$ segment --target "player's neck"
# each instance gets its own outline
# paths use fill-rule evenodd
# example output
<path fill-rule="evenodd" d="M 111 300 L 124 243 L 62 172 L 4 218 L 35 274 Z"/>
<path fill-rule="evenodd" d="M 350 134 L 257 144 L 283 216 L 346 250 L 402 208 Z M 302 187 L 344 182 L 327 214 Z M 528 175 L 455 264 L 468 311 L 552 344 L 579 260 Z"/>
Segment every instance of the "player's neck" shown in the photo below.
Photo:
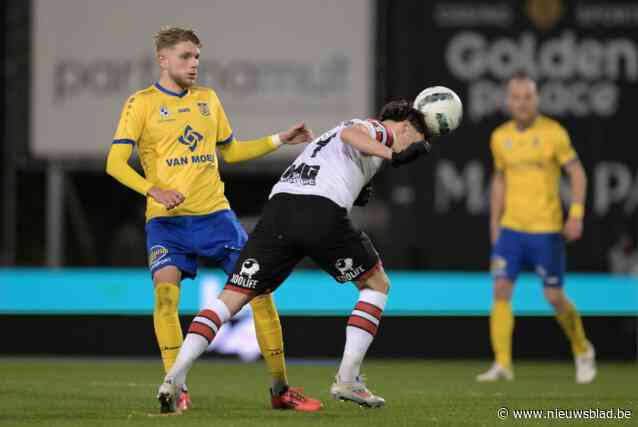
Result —
<path fill-rule="evenodd" d="M 158 82 L 159 85 L 163 88 L 167 90 L 175 93 L 180 94 L 184 92 L 188 89 L 183 87 L 174 81 L 174 80 L 167 76 L 161 76 Z"/>
<path fill-rule="evenodd" d="M 515 122 L 517 130 L 522 132 L 526 130 L 532 126 L 535 122 L 537 119 L 539 115 L 535 114 L 531 119 L 524 121 L 515 120 Z"/>

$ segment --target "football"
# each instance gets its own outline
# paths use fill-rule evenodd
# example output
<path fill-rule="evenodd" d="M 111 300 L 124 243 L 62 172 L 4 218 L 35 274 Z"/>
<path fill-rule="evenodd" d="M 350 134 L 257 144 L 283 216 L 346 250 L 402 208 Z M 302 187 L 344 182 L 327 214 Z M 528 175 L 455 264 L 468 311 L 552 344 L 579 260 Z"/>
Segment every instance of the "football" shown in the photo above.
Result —
<path fill-rule="evenodd" d="M 435 86 L 424 89 L 415 99 L 413 106 L 424 114 L 426 124 L 431 135 L 443 135 L 449 133 L 458 127 L 462 119 L 463 109 L 462 102 L 456 93 L 450 89 L 442 86 Z"/>

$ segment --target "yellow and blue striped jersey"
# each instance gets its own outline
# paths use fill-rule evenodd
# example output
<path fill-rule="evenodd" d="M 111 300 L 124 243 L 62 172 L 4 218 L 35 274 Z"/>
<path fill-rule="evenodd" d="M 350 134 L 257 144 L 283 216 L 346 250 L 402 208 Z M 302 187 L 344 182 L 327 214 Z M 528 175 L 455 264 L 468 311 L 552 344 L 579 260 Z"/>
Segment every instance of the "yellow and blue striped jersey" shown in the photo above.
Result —
<path fill-rule="evenodd" d="M 211 88 L 193 87 L 180 93 L 171 92 L 157 83 L 130 96 L 124 105 L 113 143 L 136 144 L 146 179 L 159 188 L 177 190 L 185 196 L 184 202 L 170 211 L 147 195 L 147 220 L 156 217 L 186 215 L 202 215 L 229 208 L 229 204 L 224 194 L 224 185 L 220 177 L 215 147 L 230 144 L 234 141 L 231 127 L 217 94 Z"/>
<path fill-rule="evenodd" d="M 536 233 L 557 232 L 563 229 L 563 217 L 560 200 L 560 184 L 561 166 L 578 158 L 572 146 L 567 131 L 556 121 L 544 116 L 539 116 L 529 128 L 519 131 L 513 119 L 493 130 L 490 144 L 496 170 L 504 173 L 505 183 L 505 207 L 500 226 L 523 232 Z"/>

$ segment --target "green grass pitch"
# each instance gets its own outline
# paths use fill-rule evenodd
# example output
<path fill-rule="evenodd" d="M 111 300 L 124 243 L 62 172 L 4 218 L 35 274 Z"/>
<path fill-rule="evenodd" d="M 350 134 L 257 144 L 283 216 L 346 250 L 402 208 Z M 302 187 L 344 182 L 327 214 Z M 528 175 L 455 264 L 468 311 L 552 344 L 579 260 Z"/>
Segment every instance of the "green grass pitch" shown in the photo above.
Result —
<path fill-rule="evenodd" d="M 328 390 L 337 367 L 336 362 L 289 364 L 289 376 L 293 385 L 304 386 L 309 395 L 323 399 L 325 407 L 320 413 L 308 414 L 269 410 L 268 381 L 264 363 L 242 364 L 219 361 L 205 361 L 196 365 L 188 380 L 195 408 L 179 416 L 159 416 L 155 393 L 162 376 L 160 361 L 103 359 L 34 359 L 0 358 L 0 426 L 257 426 L 261 427 L 276 426 L 488 426 L 511 425 L 638 425 L 638 365 L 631 363 L 600 363 L 597 381 L 589 385 L 575 385 L 572 363 L 518 362 L 515 367 L 516 381 L 510 383 L 478 384 L 472 378 L 488 366 L 488 362 L 468 361 L 371 360 L 363 367 L 371 389 L 386 399 L 386 407 L 379 409 L 364 409 L 352 404 L 331 400 Z M 634 419 L 624 420 L 552 420 L 537 421 L 514 419 L 499 420 L 497 410 L 501 407 L 516 409 L 630 409 Z"/>

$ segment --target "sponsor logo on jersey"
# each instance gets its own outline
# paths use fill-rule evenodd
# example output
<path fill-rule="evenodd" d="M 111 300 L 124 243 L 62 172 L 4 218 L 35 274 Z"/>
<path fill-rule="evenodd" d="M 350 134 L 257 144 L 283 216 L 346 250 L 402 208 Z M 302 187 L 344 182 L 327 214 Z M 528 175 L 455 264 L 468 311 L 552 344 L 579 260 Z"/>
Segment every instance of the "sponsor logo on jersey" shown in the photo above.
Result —
<path fill-rule="evenodd" d="M 190 108 L 180 108 L 179 110 L 178 108 L 178 113 L 186 113 L 191 111 Z"/>
<path fill-rule="evenodd" d="M 183 135 L 179 136 L 178 141 L 182 144 L 187 145 L 191 152 L 196 149 L 198 143 L 203 140 L 203 135 L 200 133 L 194 130 L 191 126 L 187 124 L 184 130 Z"/>
<path fill-rule="evenodd" d="M 197 104 L 200 114 L 205 117 L 209 116 L 210 114 L 209 106 L 207 102 L 198 102 Z"/>
<path fill-rule="evenodd" d="M 280 181 L 283 182 L 300 184 L 306 186 L 315 186 L 317 176 L 320 170 L 321 166 L 317 165 L 308 165 L 304 163 L 297 165 L 293 164 L 288 167 L 281 176 Z"/>
<path fill-rule="evenodd" d="M 335 264 L 335 268 L 339 271 L 340 275 L 336 279 L 340 282 L 346 282 L 351 281 L 357 278 L 360 274 L 364 273 L 364 268 L 361 266 L 354 267 L 354 262 L 352 258 L 342 258 L 337 260 Z"/>

